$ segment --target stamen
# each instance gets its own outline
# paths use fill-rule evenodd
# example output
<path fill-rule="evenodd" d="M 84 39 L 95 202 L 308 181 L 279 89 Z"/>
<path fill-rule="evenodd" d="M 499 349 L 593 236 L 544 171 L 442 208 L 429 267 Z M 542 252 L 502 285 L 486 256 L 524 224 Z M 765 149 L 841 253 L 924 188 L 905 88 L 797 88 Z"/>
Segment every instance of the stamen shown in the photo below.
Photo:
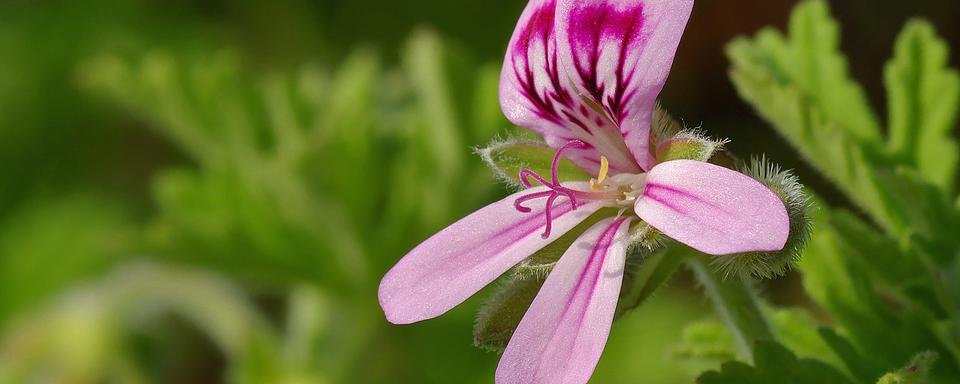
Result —
<path fill-rule="evenodd" d="M 591 179 L 590 184 L 592 190 L 599 191 L 605 188 L 601 184 L 606 180 L 609 170 L 609 161 L 605 156 L 601 156 L 601 166 L 598 177 L 597 179 Z"/>
<path fill-rule="evenodd" d="M 609 170 L 609 163 L 608 159 L 604 156 L 600 156 L 601 161 L 601 165 L 600 172 L 598 176 L 598 182 L 602 183 L 603 182 L 604 182 L 607 177 Z"/>

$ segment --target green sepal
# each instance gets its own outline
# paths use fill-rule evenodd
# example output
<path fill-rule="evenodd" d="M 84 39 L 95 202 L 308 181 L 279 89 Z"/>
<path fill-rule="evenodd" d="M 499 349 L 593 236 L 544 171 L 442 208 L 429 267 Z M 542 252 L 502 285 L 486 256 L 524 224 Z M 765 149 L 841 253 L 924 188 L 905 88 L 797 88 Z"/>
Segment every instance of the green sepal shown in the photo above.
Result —
<path fill-rule="evenodd" d="M 500 180 L 510 186 L 517 188 L 521 187 L 518 177 L 521 168 L 527 168 L 545 177 L 549 177 L 553 159 L 557 150 L 542 142 L 528 139 L 510 139 L 494 142 L 484 148 L 480 148 L 476 151 L 494 172 Z M 558 177 L 560 181 L 586 181 L 592 177 L 568 159 L 562 158 L 558 168 Z"/>
<path fill-rule="evenodd" d="M 649 248 L 634 242 L 627 254 L 625 269 L 625 274 L 615 314 L 615 320 L 620 318 L 641 305 L 648 299 L 668 280 L 683 262 L 684 256 L 669 249 L 663 249 Z"/>
<path fill-rule="evenodd" d="M 668 111 L 663 106 L 658 103 L 655 107 L 652 116 L 651 136 L 650 139 L 655 148 L 657 143 L 663 142 L 679 134 L 684 130 L 683 125 L 670 115 Z"/>
<path fill-rule="evenodd" d="M 592 215 L 562 236 L 529 257 L 513 268 L 513 274 L 519 278 L 526 278 L 532 275 L 544 278 L 549 274 L 553 267 L 560 258 L 579 236 L 596 223 L 606 218 L 616 215 L 618 210 L 610 208 L 606 208 L 598 211 Z"/>
<path fill-rule="evenodd" d="M 760 182 L 776 194 L 784 204 L 787 210 L 790 223 L 790 230 L 787 242 L 782 250 L 777 252 L 755 252 L 723 256 L 714 258 L 714 265 L 726 274 L 747 277 L 771 278 L 784 275 L 799 260 L 800 254 L 810 237 L 812 229 L 812 219 L 810 213 L 812 205 L 797 177 L 789 171 L 782 170 L 778 166 L 768 162 L 765 158 L 755 159 L 748 165 L 741 167 L 742 172 Z"/>
<path fill-rule="evenodd" d="M 565 252 L 582 234 L 599 221 L 618 214 L 619 209 L 605 208 L 592 215 L 573 229 L 517 265 L 511 272 L 504 275 L 494 293 L 487 299 L 477 317 L 474 327 L 474 345 L 480 348 L 493 351 L 503 351 L 527 309 L 556 263 Z M 619 318 L 645 301 L 658 288 L 664 284 L 684 260 L 683 255 L 658 249 L 660 244 L 660 234 L 644 223 L 639 222 L 631 227 L 623 282 L 615 318 Z"/>
<path fill-rule="evenodd" d="M 479 312 L 474 325 L 473 334 L 474 345 L 479 348 L 490 351 L 501 352 L 506 346 L 526 311 L 538 293 L 547 275 L 532 274 L 524 277 L 513 275 L 503 278 L 493 295 L 488 299 Z"/>
<path fill-rule="evenodd" d="M 557 261 L 579 236 L 596 223 L 617 213 L 616 209 L 602 209 L 592 215 L 568 232 L 529 257 L 502 277 L 496 290 L 484 303 L 475 321 L 473 333 L 475 346 L 489 351 L 503 351 L 524 314 Z"/>
<path fill-rule="evenodd" d="M 698 130 L 684 130 L 670 138 L 656 145 L 656 159 L 658 163 L 683 159 L 701 161 L 709 161 L 716 151 L 721 150 L 727 141 L 725 140 L 716 140 L 708 137 L 702 132 Z"/>

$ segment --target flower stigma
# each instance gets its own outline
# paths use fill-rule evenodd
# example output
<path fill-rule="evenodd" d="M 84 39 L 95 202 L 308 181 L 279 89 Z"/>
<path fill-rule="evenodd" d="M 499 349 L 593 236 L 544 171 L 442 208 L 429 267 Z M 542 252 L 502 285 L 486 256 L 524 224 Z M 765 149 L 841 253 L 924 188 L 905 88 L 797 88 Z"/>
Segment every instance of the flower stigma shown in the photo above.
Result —
<path fill-rule="evenodd" d="M 534 192 L 520 197 L 514 201 L 515 209 L 526 214 L 533 211 L 522 204 L 530 201 L 545 198 L 547 199 L 544 211 L 546 225 L 541 237 L 545 239 L 549 238 L 552 228 L 552 210 L 558 199 L 562 196 L 569 200 L 573 210 L 577 210 L 580 200 L 599 201 L 610 207 L 627 207 L 632 206 L 637 198 L 642 194 L 645 184 L 645 174 L 622 173 L 609 176 L 609 160 L 604 156 L 600 157 L 600 169 L 596 178 L 590 180 L 590 191 L 582 191 L 566 187 L 561 184 L 558 173 L 559 165 L 565 151 L 576 148 L 586 148 L 587 144 L 578 140 L 574 140 L 567 143 L 556 151 L 551 166 L 551 176 L 549 181 L 528 168 L 521 168 L 519 174 L 520 181 L 526 187 L 533 187 L 534 181 L 550 189 L 548 191 Z"/>

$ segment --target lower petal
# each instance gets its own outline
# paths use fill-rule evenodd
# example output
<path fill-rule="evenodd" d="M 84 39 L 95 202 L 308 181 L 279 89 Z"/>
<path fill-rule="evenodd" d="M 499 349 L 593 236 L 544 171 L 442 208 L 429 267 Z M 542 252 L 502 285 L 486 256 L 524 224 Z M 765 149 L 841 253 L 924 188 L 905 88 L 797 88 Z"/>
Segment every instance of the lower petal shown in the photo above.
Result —
<path fill-rule="evenodd" d="M 599 203 L 581 204 L 574 210 L 570 202 L 563 197 L 553 208 L 553 227 L 550 237 L 546 239 L 541 238 L 545 225 L 545 198 L 525 204 L 532 211 L 527 213 L 518 212 L 513 203 L 519 197 L 533 193 L 547 191 L 545 186 L 522 191 L 479 210 L 455 223 L 423 242 L 400 260 L 382 279 L 379 288 L 379 302 L 389 321 L 396 324 L 407 324 L 439 316 L 468 298 L 516 264 L 561 236 L 599 209 Z"/>
<path fill-rule="evenodd" d="M 517 383 L 587 383 L 600 357 L 608 336 L 617 304 L 623 277 L 626 249 L 625 240 L 630 218 L 610 218 L 597 223 L 577 239 L 556 264 L 510 340 L 497 369 L 496 380 L 498 384 Z"/>
<path fill-rule="evenodd" d="M 785 207 L 779 197 L 761 183 L 741 173 L 709 163 L 689 160 L 677 160 L 659 164 L 647 173 L 645 193 L 636 203 L 635 210 L 639 217 L 668 236 L 707 254 L 717 255 L 761 251 L 766 252 L 779 251 L 784 247 L 789 233 L 789 218 Z"/>

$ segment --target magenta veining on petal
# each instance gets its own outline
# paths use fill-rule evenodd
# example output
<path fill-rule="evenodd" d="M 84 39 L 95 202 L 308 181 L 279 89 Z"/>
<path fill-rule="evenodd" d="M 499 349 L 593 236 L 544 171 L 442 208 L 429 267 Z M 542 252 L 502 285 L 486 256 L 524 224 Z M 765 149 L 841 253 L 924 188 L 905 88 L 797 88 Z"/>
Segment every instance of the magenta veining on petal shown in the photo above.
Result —
<path fill-rule="evenodd" d="M 573 54 L 574 66 L 585 90 L 594 100 L 603 104 L 603 109 L 615 123 L 619 124 L 626 116 L 627 112 L 625 106 L 635 94 L 635 90 L 626 91 L 637 69 L 627 61 L 630 48 L 642 44 L 642 31 L 645 22 L 643 2 L 624 9 L 616 9 L 612 4 L 593 4 L 576 7 L 571 10 L 571 25 L 568 31 L 568 40 Z M 607 84 L 607 80 L 599 71 L 601 57 L 605 54 L 604 49 L 609 49 L 617 45 L 617 61 L 613 74 L 613 84 Z M 613 90 L 608 94 L 608 86 Z"/>

